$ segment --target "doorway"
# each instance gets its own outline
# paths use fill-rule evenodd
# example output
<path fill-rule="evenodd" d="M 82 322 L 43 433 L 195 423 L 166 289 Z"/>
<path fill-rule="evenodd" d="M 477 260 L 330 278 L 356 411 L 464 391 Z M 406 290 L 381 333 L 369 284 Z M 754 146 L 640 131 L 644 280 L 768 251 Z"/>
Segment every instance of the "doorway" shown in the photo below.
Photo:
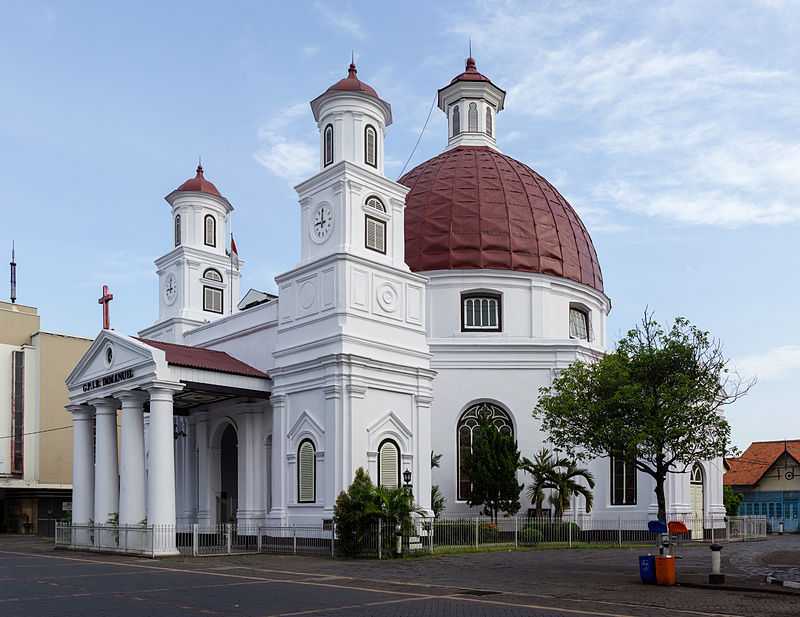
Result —
<path fill-rule="evenodd" d="M 218 506 L 218 523 L 235 523 L 238 506 L 238 436 L 233 425 L 229 423 L 221 436 L 220 453 L 220 492 Z"/>
<path fill-rule="evenodd" d="M 690 477 L 690 492 L 692 517 L 691 536 L 692 540 L 702 540 L 704 537 L 704 476 L 702 468 L 700 464 L 696 463 L 692 469 Z"/>

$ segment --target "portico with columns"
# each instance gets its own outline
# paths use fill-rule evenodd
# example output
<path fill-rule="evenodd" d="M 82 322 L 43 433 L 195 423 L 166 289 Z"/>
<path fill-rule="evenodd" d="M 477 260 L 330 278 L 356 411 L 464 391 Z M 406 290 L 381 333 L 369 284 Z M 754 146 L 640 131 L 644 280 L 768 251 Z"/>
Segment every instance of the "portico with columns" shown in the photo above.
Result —
<path fill-rule="evenodd" d="M 153 544 L 145 547 L 160 555 L 176 554 L 175 533 L 182 525 L 219 523 L 219 437 L 230 425 L 237 432 L 238 484 L 246 488 L 235 512 L 238 524 L 263 523 L 266 512 L 264 473 L 266 456 L 263 418 L 272 412 L 269 405 L 270 379 L 266 374 L 222 352 L 142 340 L 103 330 L 67 379 L 73 423 L 73 526 L 153 529 Z M 128 545 L 131 550 L 146 548 Z"/>

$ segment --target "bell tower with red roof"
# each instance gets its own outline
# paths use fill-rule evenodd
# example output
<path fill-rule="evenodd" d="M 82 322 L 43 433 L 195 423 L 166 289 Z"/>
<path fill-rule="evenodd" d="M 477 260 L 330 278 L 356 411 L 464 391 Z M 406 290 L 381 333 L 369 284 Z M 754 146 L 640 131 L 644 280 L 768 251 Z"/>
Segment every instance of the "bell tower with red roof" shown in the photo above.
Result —
<path fill-rule="evenodd" d="M 172 249 L 155 261 L 159 283 L 159 315 L 156 323 L 140 332 L 142 337 L 175 343 L 182 343 L 184 332 L 231 314 L 239 301 L 239 287 L 241 260 L 232 260 L 228 251 L 229 228 L 233 207 L 212 182 L 207 179 L 202 165 L 198 164 L 195 176 L 187 180 L 165 197 L 171 208 L 171 237 Z"/>

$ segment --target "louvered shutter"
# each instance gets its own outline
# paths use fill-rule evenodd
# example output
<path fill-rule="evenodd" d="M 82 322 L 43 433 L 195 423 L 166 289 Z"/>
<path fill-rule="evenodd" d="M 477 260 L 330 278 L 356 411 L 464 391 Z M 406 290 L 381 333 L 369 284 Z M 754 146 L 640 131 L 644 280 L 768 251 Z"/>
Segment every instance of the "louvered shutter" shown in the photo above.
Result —
<path fill-rule="evenodd" d="M 397 488 L 399 485 L 399 451 L 397 447 L 394 443 L 387 441 L 382 444 L 379 453 L 379 464 L 380 468 L 379 475 L 379 485 L 389 488 Z"/>
<path fill-rule="evenodd" d="M 371 217 L 366 217 L 366 247 L 385 254 L 385 224 L 384 222 Z"/>
<path fill-rule="evenodd" d="M 313 445 L 310 441 L 304 441 L 300 446 L 298 454 L 298 501 L 302 503 L 310 503 L 315 501 L 315 449 Z"/>

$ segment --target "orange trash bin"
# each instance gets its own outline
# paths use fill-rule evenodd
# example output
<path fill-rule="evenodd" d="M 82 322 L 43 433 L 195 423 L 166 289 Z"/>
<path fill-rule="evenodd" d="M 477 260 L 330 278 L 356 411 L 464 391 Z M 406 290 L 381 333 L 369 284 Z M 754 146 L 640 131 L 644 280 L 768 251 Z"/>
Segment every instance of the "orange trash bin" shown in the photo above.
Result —
<path fill-rule="evenodd" d="M 655 556 L 655 567 L 656 581 L 658 585 L 664 585 L 671 586 L 676 584 L 676 562 L 674 556 Z"/>

